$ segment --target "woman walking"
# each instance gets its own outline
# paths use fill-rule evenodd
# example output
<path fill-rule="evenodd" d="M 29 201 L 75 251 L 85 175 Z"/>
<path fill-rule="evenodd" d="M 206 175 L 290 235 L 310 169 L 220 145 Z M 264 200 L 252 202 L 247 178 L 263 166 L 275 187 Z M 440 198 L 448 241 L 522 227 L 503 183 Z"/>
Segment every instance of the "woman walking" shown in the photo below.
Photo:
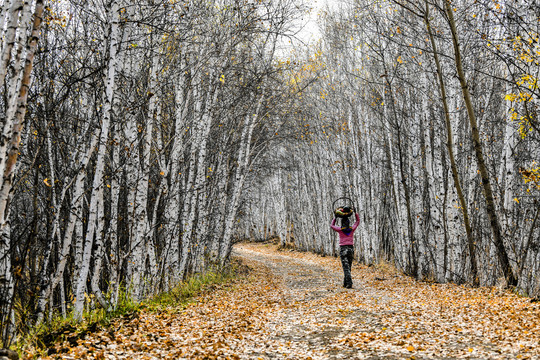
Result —
<path fill-rule="evenodd" d="M 335 214 L 341 218 L 341 227 L 335 226 L 336 218 L 335 216 L 331 223 L 331 228 L 339 234 L 340 256 L 344 273 L 344 288 L 352 288 L 351 270 L 354 253 L 354 240 L 353 235 L 358 226 L 360 221 L 358 213 L 355 212 L 355 210 L 347 207 L 336 209 Z M 349 217 L 354 213 L 355 213 L 356 220 L 352 227 L 350 227 Z"/>

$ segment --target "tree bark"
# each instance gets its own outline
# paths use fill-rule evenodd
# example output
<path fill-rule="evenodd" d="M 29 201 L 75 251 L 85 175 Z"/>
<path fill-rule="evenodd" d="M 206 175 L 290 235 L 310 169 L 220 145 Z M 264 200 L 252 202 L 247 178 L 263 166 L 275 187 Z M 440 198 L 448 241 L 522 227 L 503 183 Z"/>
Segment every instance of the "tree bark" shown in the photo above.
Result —
<path fill-rule="evenodd" d="M 116 85 L 115 81 L 116 71 L 119 61 L 118 51 L 120 45 L 118 41 L 119 37 L 119 15 L 120 7 L 118 1 L 114 0 L 112 4 L 111 11 L 112 24 L 110 38 L 110 54 L 106 80 L 106 86 L 104 98 L 102 121 L 101 131 L 97 155 L 95 172 L 93 181 L 91 198 L 89 206 L 90 212 L 88 220 L 88 226 L 85 239 L 81 270 L 77 280 L 77 284 L 75 296 L 74 314 L 77 319 L 82 320 L 82 316 L 84 308 L 86 284 L 90 267 L 90 263 L 94 238 L 96 235 L 98 203 L 100 189 L 103 185 L 103 176 L 105 164 L 106 151 L 108 142 L 112 110 L 111 112 L 113 98 Z"/>
<path fill-rule="evenodd" d="M 476 242 L 474 238 L 469 218 L 468 205 L 464 196 L 454 154 L 452 129 L 449 109 L 447 100 L 446 89 L 444 81 L 437 48 L 431 27 L 429 15 L 429 4 L 427 0 L 425 1 L 426 9 L 424 19 L 433 51 L 434 63 L 435 61 L 441 99 L 444 111 L 447 140 L 446 145 L 449 156 L 450 165 L 453 179 L 460 205 L 467 237 L 470 260 L 470 268 L 473 285 L 478 287 L 479 283 L 476 255 Z"/>
<path fill-rule="evenodd" d="M 445 0 L 445 8 L 451 32 L 455 58 L 455 62 L 458 78 L 459 79 L 470 125 L 471 137 L 473 144 L 478 168 L 481 176 L 483 191 L 486 203 L 486 210 L 490 221 L 493 237 L 502 271 L 508 285 L 513 286 L 517 285 L 517 280 L 512 269 L 504 243 L 502 235 L 500 223 L 496 212 L 495 203 L 488 170 L 485 161 L 476 118 L 467 82 L 463 68 L 456 24 L 454 18 L 450 0 Z"/>

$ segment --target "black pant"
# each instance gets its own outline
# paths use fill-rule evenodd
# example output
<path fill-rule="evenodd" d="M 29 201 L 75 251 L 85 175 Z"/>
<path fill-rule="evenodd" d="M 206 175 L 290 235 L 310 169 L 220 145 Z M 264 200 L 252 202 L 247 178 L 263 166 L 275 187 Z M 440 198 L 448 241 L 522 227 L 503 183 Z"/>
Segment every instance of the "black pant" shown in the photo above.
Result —
<path fill-rule="evenodd" d="M 344 287 L 352 287 L 351 269 L 353 261 L 354 251 L 354 247 L 351 245 L 344 245 L 340 247 L 340 254 L 341 262 L 343 267 L 344 275 Z"/>

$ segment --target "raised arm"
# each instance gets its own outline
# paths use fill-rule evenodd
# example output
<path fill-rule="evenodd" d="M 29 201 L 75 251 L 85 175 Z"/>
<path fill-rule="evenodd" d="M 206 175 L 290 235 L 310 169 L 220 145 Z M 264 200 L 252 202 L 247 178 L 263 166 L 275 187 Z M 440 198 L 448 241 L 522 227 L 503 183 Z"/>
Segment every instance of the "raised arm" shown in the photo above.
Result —
<path fill-rule="evenodd" d="M 356 220 L 352 227 L 353 230 L 357 230 L 355 229 L 359 226 L 360 220 L 359 214 L 356 212 L 355 214 Z"/>
<path fill-rule="evenodd" d="M 331 227 L 335 232 L 336 230 L 336 232 L 341 230 L 340 227 L 339 227 L 335 225 L 336 219 L 337 218 L 333 218 L 332 222 L 331 223 Z"/>

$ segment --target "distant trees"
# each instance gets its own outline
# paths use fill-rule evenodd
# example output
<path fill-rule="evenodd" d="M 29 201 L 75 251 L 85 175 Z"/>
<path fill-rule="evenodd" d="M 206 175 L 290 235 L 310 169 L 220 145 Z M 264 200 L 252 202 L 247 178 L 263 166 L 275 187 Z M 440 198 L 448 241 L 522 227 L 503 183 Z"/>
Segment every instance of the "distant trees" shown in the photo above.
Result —
<path fill-rule="evenodd" d="M 357 199 L 361 222 L 358 232 L 357 254 L 361 262 L 371 263 L 384 259 L 390 260 L 408 274 L 423 279 L 493 285 L 502 281 L 508 285 L 516 285 L 525 293 L 536 296 L 540 290 L 537 276 L 540 263 L 538 213 L 538 162 L 540 139 L 534 124 L 537 114 L 537 48 L 538 24 L 536 10 L 528 1 L 508 2 L 415 1 L 399 0 L 373 3 L 360 0 L 337 5 L 328 10 L 323 22 L 323 40 L 300 62 L 307 66 L 316 53 L 320 71 L 314 84 L 304 88 L 295 105 L 304 112 L 293 115 L 300 129 L 310 129 L 290 150 L 288 166 L 283 168 L 281 177 L 289 181 L 267 184 L 266 191 L 276 197 L 285 194 L 285 213 L 292 214 L 297 207 L 304 210 L 286 219 L 289 236 L 299 248 L 335 255 L 336 240 L 327 227 L 332 215 L 330 207 L 332 199 L 345 195 Z"/>

